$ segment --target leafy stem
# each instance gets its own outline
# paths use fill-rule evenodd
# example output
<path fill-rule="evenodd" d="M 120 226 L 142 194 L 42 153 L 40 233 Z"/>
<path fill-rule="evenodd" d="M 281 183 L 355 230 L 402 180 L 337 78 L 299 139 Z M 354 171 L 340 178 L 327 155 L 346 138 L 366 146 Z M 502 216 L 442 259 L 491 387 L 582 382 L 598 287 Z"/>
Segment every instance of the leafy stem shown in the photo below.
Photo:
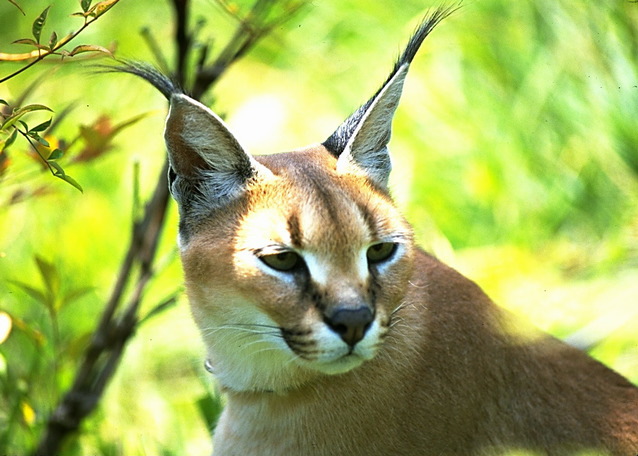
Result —
<path fill-rule="evenodd" d="M 54 54 L 65 56 L 72 56 L 82 52 L 96 51 L 109 53 L 108 50 L 99 46 L 91 45 L 78 46 L 70 52 L 59 52 L 64 46 L 74 39 L 90 25 L 101 17 L 116 4 L 120 1 L 118 0 L 105 0 L 95 4 L 91 7 L 90 2 L 84 1 L 82 3 L 83 12 L 73 13 L 73 16 L 79 16 L 84 18 L 84 23 L 78 30 L 58 40 L 57 35 L 53 32 L 48 46 L 39 43 L 40 33 L 45 22 L 49 8 L 45 9 L 35 21 L 33 25 L 33 33 L 36 40 L 26 39 L 17 41 L 17 43 L 34 45 L 36 49 L 28 53 L 14 54 L 10 54 L 0 53 L 0 61 L 20 61 L 32 58 L 34 59 L 24 66 L 10 74 L 0 79 L 0 84 L 20 74 L 48 56 Z"/>
<path fill-rule="evenodd" d="M 14 125 L 14 129 L 27 140 L 32 148 L 54 177 L 60 178 L 74 187 L 81 192 L 84 192 L 81 186 L 77 181 L 67 174 L 61 166 L 55 160 L 61 157 L 63 153 L 60 149 L 54 149 L 48 157 L 45 157 L 37 146 L 34 141 L 36 141 L 45 147 L 50 147 L 49 143 L 43 138 L 34 129 L 28 130 L 24 123 L 25 131 L 22 130 Z"/>

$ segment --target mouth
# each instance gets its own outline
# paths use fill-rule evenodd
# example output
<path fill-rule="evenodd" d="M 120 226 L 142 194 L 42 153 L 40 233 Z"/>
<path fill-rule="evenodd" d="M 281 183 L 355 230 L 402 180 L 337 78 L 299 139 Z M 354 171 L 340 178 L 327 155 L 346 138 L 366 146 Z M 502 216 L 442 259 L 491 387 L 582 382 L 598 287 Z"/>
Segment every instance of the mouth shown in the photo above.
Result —
<path fill-rule="evenodd" d="M 325 325 L 319 325 L 311 330 L 282 331 L 283 338 L 289 348 L 296 358 L 297 363 L 305 368 L 318 372 L 330 375 L 345 373 L 358 367 L 365 362 L 375 357 L 382 338 L 379 323 L 373 322 L 365 337 L 353 344 L 346 343 L 341 336 Z"/>
<path fill-rule="evenodd" d="M 313 370 L 329 375 L 336 375 L 345 373 L 358 367 L 364 363 L 367 360 L 355 353 L 351 352 L 334 359 L 318 361 L 304 362 L 305 365 Z"/>

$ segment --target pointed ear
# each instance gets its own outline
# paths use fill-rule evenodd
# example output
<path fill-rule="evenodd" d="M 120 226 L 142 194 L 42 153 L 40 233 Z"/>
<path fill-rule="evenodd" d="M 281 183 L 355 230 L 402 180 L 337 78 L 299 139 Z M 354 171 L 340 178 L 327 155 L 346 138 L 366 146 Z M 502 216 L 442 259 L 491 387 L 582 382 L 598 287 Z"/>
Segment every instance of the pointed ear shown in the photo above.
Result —
<path fill-rule="evenodd" d="M 463 0 L 459 0 L 456 4 L 435 9 L 423 19 L 400 56 L 388 80 L 374 96 L 341 124 L 333 134 L 321 144 L 337 158 L 337 171 L 344 173 L 352 173 L 366 176 L 381 188 L 386 189 L 391 166 L 390 159 L 387 147 L 391 134 L 391 122 L 398 103 L 409 66 L 422 43 L 438 23 L 460 8 Z"/>
<path fill-rule="evenodd" d="M 353 131 L 337 161 L 337 171 L 343 173 L 364 175 L 382 188 L 386 188 L 391 168 L 389 152 L 387 147 L 391 136 L 391 130 L 392 120 L 400 99 L 404 82 L 409 65 L 405 64 L 398 68 L 394 74 L 371 100 L 343 124 L 357 122 L 344 128 Z"/>
<path fill-rule="evenodd" d="M 183 218 L 191 210 L 208 212 L 213 208 L 221 206 L 243 191 L 247 182 L 255 177 L 270 175 L 270 171 L 246 153 L 221 119 L 208 108 L 195 100 L 180 93 L 170 96 L 170 109 L 166 124 L 164 135 L 169 155 L 170 170 L 169 179 L 171 193 L 180 206 Z"/>

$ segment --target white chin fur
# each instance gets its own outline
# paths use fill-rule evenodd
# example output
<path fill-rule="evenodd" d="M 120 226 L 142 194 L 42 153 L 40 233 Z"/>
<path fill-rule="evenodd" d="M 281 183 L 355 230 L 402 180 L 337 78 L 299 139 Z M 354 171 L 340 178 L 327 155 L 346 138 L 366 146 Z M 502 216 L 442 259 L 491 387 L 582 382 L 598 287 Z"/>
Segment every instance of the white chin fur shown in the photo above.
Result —
<path fill-rule="evenodd" d="M 304 365 L 313 370 L 328 375 L 336 375 L 345 373 L 360 366 L 366 360 L 356 354 L 350 354 L 342 357 L 334 361 L 326 363 L 310 362 L 305 362 Z"/>

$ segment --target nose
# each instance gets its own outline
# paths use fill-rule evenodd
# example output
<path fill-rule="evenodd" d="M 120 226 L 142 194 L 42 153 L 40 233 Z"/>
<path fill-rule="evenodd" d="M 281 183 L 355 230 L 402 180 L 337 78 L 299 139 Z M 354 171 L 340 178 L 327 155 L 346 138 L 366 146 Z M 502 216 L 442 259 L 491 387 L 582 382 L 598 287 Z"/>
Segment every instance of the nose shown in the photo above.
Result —
<path fill-rule="evenodd" d="M 330 315 L 325 317 L 325 323 L 347 343 L 350 347 L 354 347 L 358 342 L 364 338 L 366 332 L 371 325 L 374 319 L 374 315 L 371 309 L 366 306 L 361 306 L 356 308 L 344 307 L 337 307 Z"/>

